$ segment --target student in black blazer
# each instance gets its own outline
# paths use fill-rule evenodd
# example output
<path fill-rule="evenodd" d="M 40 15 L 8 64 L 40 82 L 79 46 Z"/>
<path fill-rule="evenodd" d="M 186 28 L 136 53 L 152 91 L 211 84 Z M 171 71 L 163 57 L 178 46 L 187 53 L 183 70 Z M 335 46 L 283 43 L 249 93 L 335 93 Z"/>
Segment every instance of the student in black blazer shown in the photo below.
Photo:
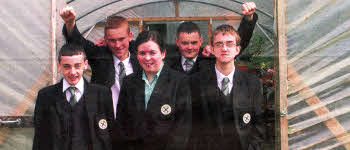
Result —
<path fill-rule="evenodd" d="M 241 150 L 252 150 L 261 149 L 261 145 L 265 138 L 263 102 L 262 87 L 260 81 L 255 77 L 234 67 L 234 57 L 239 54 L 240 48 L 239 44 L 240 38 L 236 31 L 229 25 L 222 25 L 217 27 L 213 34 L 213 52 L 216 58 L 216 63 L 209 68 L 191 76 L 192 101 L 193 117 L 193 127 L 190 143 L 188 149 L 195 150 L 215 149 L 226 150 L 234 149 Z"/>
<path fill-rule="evenodd" d="M 58 64 L 58 68 L 64 77 L 59 83 L 44 88 L 39 91 L 36 102 L 34 116 L 34 123 L 35 131 L 33 145 L 33 150 L 112 150 L 112 146 L 110 133 L 113 117 L 113 111 L 110 91 L 105 87 L 88 83 L 87 81 L 82 78 L 82 74 L 87 67 L 87 60 L 85 59 L 85 55 L 81 47 L 67 44 L 69 45 L 64 45 L 59 53 Z M 71 87 L 74 87 L 71 92 L 70 89 Z"/>
<path fill-rule="evenodd" d="M 137 56 L 143 71 L 135 73 L 127 77 L 123 84 L 124 84 L 120 94 L 120 101 L 118 104 L 118 122 L 120 129 L 120 143 L 116 143 L 117 147 L 122 149 L 165 150 L 173 149 L 178 150 L 184 149 L 186 145 L 191 126 L 191 117 L 190 92 L 186 77 L 182 74 L 171 69 L 163 62 L 166 53 L 163 42 L 159 34 L 154 31 L 144 31 L 136 38 Z"/>
<path fill-rule="evenodd" d="M 211 64 L 215 63 L 215 60 L 210 56 L 204 55 L 209 48 L 210 52 L 210 46 L 206 46 L 204 53 L 201 47 L 203 40 L 201 36 L 199 27 L 195 23 L 191 22 L 185 22 L 181 23 L 177 30 L 175 41 L 177 46 L 169 45 L 167 50 L 174 53 L 172 55 L 168 55 L 166 61 L 172 69 L 189 74 L 189 75 L 198 72 L 202 69 L 206 69 Z M 258 19 L 257 13 L 254 13 L 256 7 L 254 2 L 247 2 L 242 5 L 242 13 L 244 16 L 241 21 L 240 25 L 238 29 L 238 32 L 241 38 L 241 52 L 247 47 L 252 36 L 253 31 L 256 23 Z M 186 66 L 188 59 L 193 60 L 193 65 L 188 67 Z"/>
<path fill-rule="evenodd" d="M 99 84 L 107 87 L 111 89 L 113 98 L 113 104 L 115 113 L 117 108 L 116 108 L 121 87 L 122 78 L 134 72 L 141 70 L 137 60 L 133 49 L 132 38 L 132 32 L 131 32 L 126 18 L 119 16 L 114 16 L 108 17 L 106 21 L 105 28 L 104 40 L 107 45 L 101 46 L 97 46 L 92 42 L 84 38 L 79 31 L 76 25 L 75 20 L 76 15 L 72 7 L 68 6 L 61 10 L 60 14 L 65 23 L 63 29 L 63 33 L 68 43 L 77 43 L 83 46 L 86 52 L 88 61 L 92 71 L 91 83 Z M 124 67 L 119 66 L 121 61 Z"/>

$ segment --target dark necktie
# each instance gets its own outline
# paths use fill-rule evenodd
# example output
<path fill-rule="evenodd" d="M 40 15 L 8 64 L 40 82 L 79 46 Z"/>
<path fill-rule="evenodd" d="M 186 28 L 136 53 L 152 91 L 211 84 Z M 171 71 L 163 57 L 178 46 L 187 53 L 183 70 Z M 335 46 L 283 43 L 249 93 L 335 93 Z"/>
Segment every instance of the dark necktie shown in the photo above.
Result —
<path fill-rule="evenodd" d="M 221 89 L 224 95 L 227 96 L 228 95 L 230 91 L 229 90 L 229 78 L 228 77 L 224 77 L 222 81 L 222 88 Z"/>
<path fill-rule="evenodd" d="M 194 64 L 194 63 L 193 59 L 186 59 L 185 63 L 184 63 L 186 70 L 184 71 L 189 72 L 191 70 Z"/>
<path fill-rule="evenodd" d="M 72 86 L 67 89 L 69 92 L 70 92 L 71 96 L 69 100 L 70 105 L 73 106 L 77 103 L 75 92 L 75 91 L 77 88 Z"/>
<path fill-rule="evenodd" d="M 123 62 L 121 62 L 118 64 L 120 68 L 119 69 L 119 82 L 121 88 L 123 80 L 123 79 L 126 75 L 125 67 L 124 66 Z"/>

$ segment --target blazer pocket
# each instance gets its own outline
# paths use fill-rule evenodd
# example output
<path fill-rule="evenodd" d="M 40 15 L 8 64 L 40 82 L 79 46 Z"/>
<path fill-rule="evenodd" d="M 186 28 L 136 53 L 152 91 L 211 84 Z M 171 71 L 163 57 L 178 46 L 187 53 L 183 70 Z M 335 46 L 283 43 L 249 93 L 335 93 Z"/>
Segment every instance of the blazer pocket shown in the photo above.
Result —
<path fill-rule="evenodd" d="M 163 104 L 158 111 L 158 116 L 160 121 L 165 122 L 172 122 L 170 121 L 174 120 L 174 116 L 175 112 L 176 111 L 174 106 L 169 104 Z"/>
<path fill-rule="evenodd" d="M 109 131 L 112 125 L 113 124 L 109 124 L 111 123 L 107 121 L 107 119 L 106 115 L 102 114 L 96 114 L 95 119 L 95 124 L 94 122 L 95 126 L 94 124 L 96 131 L 97 129 L 98 134 L 104 135 L 108 134 L 106 135 L 109 135 Z"/>
<path fill-rule="evenodd" d="M 237 119 L 239 123 L 239 127 L 242 128 L 247 128 L 251 126 L 253 123 L 254 125 L 255 116 L 254 109 L 252 108 L 246 107 L 248 108 L 238 108 L 237 111 L 238 116 L 237 116 L 238 118 Z"/>

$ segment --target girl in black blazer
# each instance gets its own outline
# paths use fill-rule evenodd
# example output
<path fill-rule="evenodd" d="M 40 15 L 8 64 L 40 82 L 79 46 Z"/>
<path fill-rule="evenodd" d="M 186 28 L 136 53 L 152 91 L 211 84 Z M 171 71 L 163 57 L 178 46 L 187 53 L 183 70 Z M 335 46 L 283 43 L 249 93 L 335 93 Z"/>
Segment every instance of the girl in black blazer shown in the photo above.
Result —
<path fill-rule="evenodd" d="M 175 149 L 180 150 L 185 148 L 191 128 L 191 107 L 190 103 L 191 99 L 189 85 L 186 76 L 169 68 L 163 61 L 166 53 L 162 39 L 158 33 L 154 31 L 145 31 L 140 33 L 136 40 L 137 58 L 143 70 L 128 76 L 124 79 L 119 98 L 117 114 L 117 125 L 119 129 L 118 135 L 118 142 L 114 143 L 116 148 L 128 149 L 161 150 Z"/>

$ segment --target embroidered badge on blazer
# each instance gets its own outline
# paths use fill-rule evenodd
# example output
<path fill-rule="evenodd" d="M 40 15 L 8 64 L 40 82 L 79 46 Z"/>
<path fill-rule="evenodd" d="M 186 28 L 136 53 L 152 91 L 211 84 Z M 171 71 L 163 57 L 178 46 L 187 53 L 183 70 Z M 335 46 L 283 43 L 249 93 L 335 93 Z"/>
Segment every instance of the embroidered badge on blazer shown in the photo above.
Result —
<path fill-rule="evenodd" d="M 169 115 L 171 113 L 172 109 L 170 106 L 171 105 L 165 104 L 161 107 L 161 113 L 164 115 Z"/>
<path fill-rule="evenodd" d="M 104 130 L 105 129 L 106 129 L 108 125 L 106 120 L 105 119 L 101 119 L 98 123 L 100 129 Z"/>
<path fill-rule="evenodd" d="M 247 124 L 251 121 L 251 115 L 249 113 L 245 113 L 242 118 L 244 123 Z"/>

